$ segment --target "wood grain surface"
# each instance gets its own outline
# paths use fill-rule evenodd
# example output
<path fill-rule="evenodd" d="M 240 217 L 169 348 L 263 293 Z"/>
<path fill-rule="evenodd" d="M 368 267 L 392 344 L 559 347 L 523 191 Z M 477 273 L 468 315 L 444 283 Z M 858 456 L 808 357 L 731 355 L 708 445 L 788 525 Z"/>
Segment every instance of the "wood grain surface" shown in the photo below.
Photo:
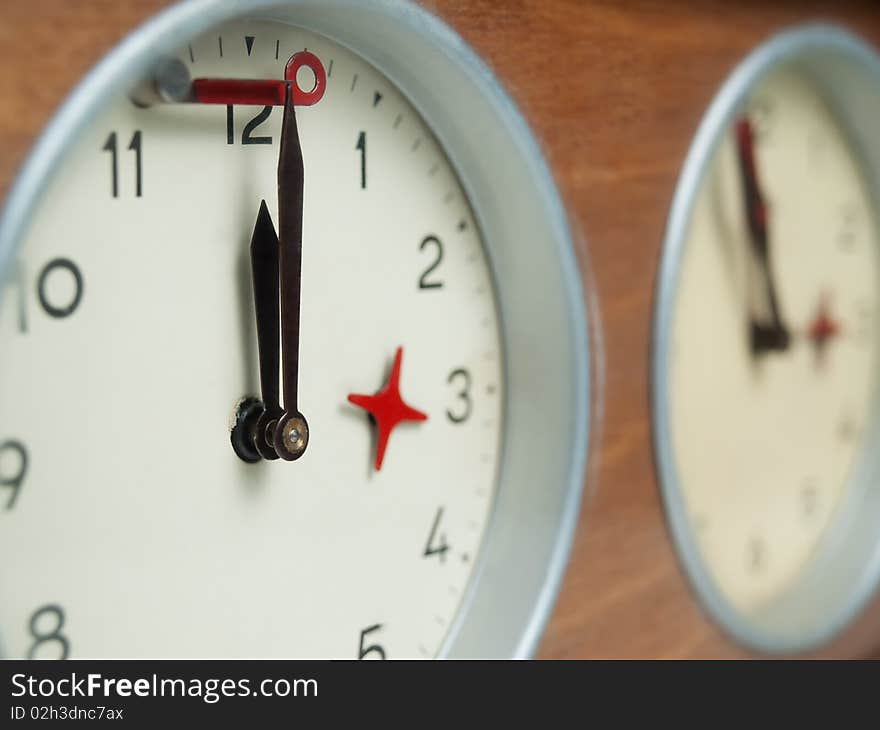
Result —
<path fill-rule="evenodd" d="M 603 406 L 579 526 L 563 588 L 538 655 L 545 658 L 616 657 L 734 657 L 747 655 L 723 636 L 700 611 L 680 573 L 665 526 L 653 469 L 648 400 L 649 333 L 654 283 L 666 217 L 677 175 L 701 115 L 727 74 L 755 44 L 788 25 L 819 20 L 838 21 L 874 43 L 880 43 L 880 4 L 848 2 L 684 2 L 541 0 L 429 0 L 424 4 L 444 18 L 488 61 L 529 120 L 555 173 L 577 235 L 582 267 L 600 327 Z M 0 0 L 0 195 L 4 195 L 43 123 L 86 70 L 138 23 L 170 2 L 157 0 Z M 880 644 L 880 608 L 873 610 L 827 653 L 837 656 L 872 655 Z"/>

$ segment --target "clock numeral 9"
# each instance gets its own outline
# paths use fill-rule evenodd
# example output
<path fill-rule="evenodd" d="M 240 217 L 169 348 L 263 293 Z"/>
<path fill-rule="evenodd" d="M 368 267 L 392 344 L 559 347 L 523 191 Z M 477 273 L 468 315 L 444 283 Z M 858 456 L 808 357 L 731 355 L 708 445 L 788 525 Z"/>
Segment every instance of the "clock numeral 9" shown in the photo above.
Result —
<path fill-rule="evenodd" d="M 113 198 L 119 198 L 119 178 L 117 144 L 117 133 L 112 131 L 101 150 L 111 154 L 111 193 Z M 135 153 L 135 197 L 142 197 L 142 134 L 141 130 L 135 130 L 127 149 Z"/>
<path fill-rule="evenodd" d="M 28 651 L 28 658 L 33 660 L 42 645 L 51 643 L 56 645 L 59 651 L 59 655 L 53 658 L 60 659 L 67 659 L 69 655 L 69 640 L 61 633 L 65 618 L 63 610 L 59 605 L 50 604 L 42 607 L 35 611 L 30 620 L 29 625 L 30 634 L 35 640 Z"/>
<path fill-rule="evenodd" d="M 371 653 L 377 658 L 383 660 L 387 659 L 385 650 L 380 644 L 376 643 L 365 646 L 365 640 L 368 634 L 376 632 L 382 629 L 383 624 L 375 624 L 364 629 L 360 633 L 358 660 L 366 659 Z"/>
<path fill-rule="evenodd" d="M 423 239 L 419 247 L 419 251 L 423 251 L 427 248 L 434 250 L 434 260 L 422 274 L 419 280 L 419 289 L 438 289 L 444 286 L 443 281 L 435 278 L 429 278 L 443 260 L 443 245 L 440 239 L 434 235 L 429 235 Z"/>
<path fill-rule="evenodd" d="M 242 131 L 241 142 L 242 145 L 270 145 L 274 142 L 272 136 L 253 136 L 253 132 L 268 119 L 272 112 L 273 107 L 269 106 L 265 106 L 262 110 L 247 123 Z M 227 144 L 231 145 L 235 144 L 234 120 L 234 105 L 227 105 Z"/>
<path fill-rule="evenodd" d="M 10 511 L 15 504 L 28 471 L 29 461 L 27 450 L 23 444 L 16 440 L 11 439 L 0 443 L 0 486 L 10 488 L 11 492 L 5 508 Z M 15 467 L 7 472 L 6 469 L 10 462 L 15 462 Z"/>
<path fill-rule="evenodd" d="M 447 409 L 446 414 L 448 418 L 452 423 L 459 424 L 463 423 L 469 419 L 471 415 L 473 406 L 471 395 L 472 379 L 468 370 L 459 368 L 452 371 L 448 377 L 447 382 L 450 385 L 458 383 L 460 387 L 456 394 L 459 405 L 457 410 Z"/>

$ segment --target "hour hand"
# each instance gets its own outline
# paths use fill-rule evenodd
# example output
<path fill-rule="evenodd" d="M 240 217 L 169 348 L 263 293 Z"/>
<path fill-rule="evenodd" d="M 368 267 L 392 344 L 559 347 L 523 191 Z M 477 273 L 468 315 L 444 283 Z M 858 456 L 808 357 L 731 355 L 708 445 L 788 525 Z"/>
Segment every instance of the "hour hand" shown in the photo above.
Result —
<path fill-rule="evenodd" d="M 282 411 L 279 400 L 279 382 L 280 360 L 279 337 L 280 318 L 279 307 L 279 240 L 264 199 L 261 204 L 251 241 L 251 260 L 256 319 L 261 387 L 264 409 L 256 424 L 254 439 L 256 450 L 264 459 L 273 460 L 279 458 L 273 443 L 273 434 Z"/>

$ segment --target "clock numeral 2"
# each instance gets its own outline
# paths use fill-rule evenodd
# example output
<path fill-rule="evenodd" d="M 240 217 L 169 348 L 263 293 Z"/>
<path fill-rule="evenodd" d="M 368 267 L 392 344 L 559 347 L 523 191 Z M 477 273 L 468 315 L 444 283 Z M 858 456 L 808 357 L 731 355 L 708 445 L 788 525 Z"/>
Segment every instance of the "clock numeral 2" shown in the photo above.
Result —
<path fill-rule="evenodd" d="M 270 116 L 273 108 L 270 106 L 265 106 L 262 110 L 247 123 L 242 131 L 241 142 L 242 145 L 271 145 L 274 139 L 270 136 L 253 136 L 253 134 L 259 126 L 263 124 Z M 232 146 L 235 142 L 234 123 L 234 105 L 227 105 L 227 144 Z"/>
<path fill-rule="evenodd" d="M 127 149 L 135 153 L 135 197 L 142 197 L 143 182 L 142 161 L 142 134 L 141 130 L 135 130 Z M 119 198 L 119 177 L 117 143 L 117 133 L 112 131 L 101 150 L 111 153 L 111 192 L 113 198 Z"/>
<path fill-rule="evenodd" d="M 437 236 L 433 235 L 429 235 L 423 239 L 419 247 L 419 251 L 423 251 L 427 248 L 433 248 L 435 252 L 435 257 L 433 261 L 423 273 L 419 279 L 419 289 L 435 289 L 443 287 L 443 282 L 435 278 L 430 278 L 430 276 L 438 267 L 443 259 L 443 244 Z"/>

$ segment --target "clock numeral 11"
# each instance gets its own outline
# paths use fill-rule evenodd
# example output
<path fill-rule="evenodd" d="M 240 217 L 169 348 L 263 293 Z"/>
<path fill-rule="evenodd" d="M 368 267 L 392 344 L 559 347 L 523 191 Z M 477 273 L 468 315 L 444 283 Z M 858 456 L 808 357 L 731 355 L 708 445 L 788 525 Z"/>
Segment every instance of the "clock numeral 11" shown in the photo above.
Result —
<path fill-rule="evenodd" d="M 113 198 L 119 198 L 119 179 L 117 143 L 117 133 L 112 131 L 101 150 L 111 154 L 111 192 Z M 136 130 L 133 135 L 127 149 L 135 153 L 135 197 L 142 197 L 143 178 L 142 167 L 142 131 Z"/>

